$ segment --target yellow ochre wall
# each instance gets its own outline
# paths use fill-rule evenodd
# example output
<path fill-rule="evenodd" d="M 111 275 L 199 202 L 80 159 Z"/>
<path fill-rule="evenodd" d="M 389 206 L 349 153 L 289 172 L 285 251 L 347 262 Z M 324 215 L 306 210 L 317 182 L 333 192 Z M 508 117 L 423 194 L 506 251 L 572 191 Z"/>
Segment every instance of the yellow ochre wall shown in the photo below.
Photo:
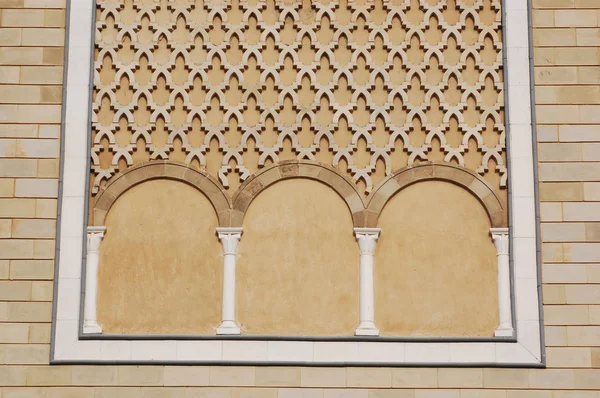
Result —
<path fill-rule="evenodd" d="M 351 213 L 341 197 L 329 187 L 319 182 L 306 179 L 291 179 L 279 182 L 271 186 L 257 196 L 248 209 L 243 224 L 244 230 L 240 245 L 236 286 L 237 314 L 243 333 L 252 334 L 291 335 L 325 335 L 352 336 L 358 324 L 359 266 L 359 250 L 353 236 Z"/>
<path fill-rule="evenodd" d="M 335 397 L 380 398 L 395 397 L 428 398 L 434 397 L 565 398 L 599 398 L 600 380 L 600 238 L 600 164 L 599 159 L 600 129 L 599 4 L 597 0 L 532 0 L 533 8 L 540 186 L 544 307 L 547 369 L 362 368 L 115 366 L 48 366 L 50 331 L 59 147 L 60 95 L 47 94 L 61 90 L 65 0 L 1 0 L 0 5 L 0 359 L 0 394 L 1 398 L 74 397 L 80 398 L 205 397 Z"/>
<path fill-rule="evenodd" d="M 498 324 L 496 268 L 496 249 L 489 236 L 490 221 L 485 209 L 471 193 L 462 188 L 447 182 L 431 181 L 413 184 L 397 193 L 386 205 L 380 217 L 378 226 L 383 230 L 377 245 L 375 259 L 375 322 L 382 335 L 407 336 L 492 336 Z"/>
<path fill-rule="evenodd" d="M 351 214 L 345 202 L 331 187 L 315 180 L 296 178 L 282 181 L 268 187 L 252 200 L 243 220 L 244 232 L 239 247 L 236 290 L 237 319 L 245 335 L 352 336 L 358 323 L 359 251 L 354 238 Z M 220 318 L 222 279 L 221 245 L 216 236 L 217 219 L 209 200 L 194 187 L 178 181 L 159 179 L 145 182 L 126 191 L 109 210 L 105 225 L 108 230 L 100 252 L 98 319 L 106 334 L 214 334 Z M 490 221 L 485 209 L 470 192 L 449 182 L 427 181 L 410 185 L 391 198 L 381 214 L 378 225 L 383 231 L 375 255 L 376 323 L 384 336 L 457 336 L 490 337 L 497 326 L 496 250 L 489 236 Z"/>
<path fill-rule="evenodd" d="M 154 180 L 135 186 L 123 194 L 110 209 L 106 222 L 107 232 L 103 240 L 100 261 L 98 292 L 98 319 L 105 333 L 130 334 L 214 334 L 221 319 L 222 265 L 221 245 L 216 235 L 217 219 L 215 212 L 207 198 L 198 190 L 182 182 L 167 180 Z"/>

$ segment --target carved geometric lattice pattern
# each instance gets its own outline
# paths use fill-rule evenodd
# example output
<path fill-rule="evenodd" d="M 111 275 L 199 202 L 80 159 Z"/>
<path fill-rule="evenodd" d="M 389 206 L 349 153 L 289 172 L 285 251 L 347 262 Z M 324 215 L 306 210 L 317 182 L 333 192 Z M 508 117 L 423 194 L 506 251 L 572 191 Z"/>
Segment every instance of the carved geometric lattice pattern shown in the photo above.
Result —
<path fill-rule="evenodd" d="M 286 159 L 312 159 L 329 164 L 348 174 L 367 195 L 384 176 L 407 165 L 429 160 L 452 162 L 470 168 L 485 177 L 497 191 L 506 186 L 500 0 L 126 0 L 98 0 L 97 18 L 92 160 L 93 193 L 117 172 L 142 161 L 161 159 L 182 160 L 193 167 L 204 168 L 231 191 L 260 167 Z"/>

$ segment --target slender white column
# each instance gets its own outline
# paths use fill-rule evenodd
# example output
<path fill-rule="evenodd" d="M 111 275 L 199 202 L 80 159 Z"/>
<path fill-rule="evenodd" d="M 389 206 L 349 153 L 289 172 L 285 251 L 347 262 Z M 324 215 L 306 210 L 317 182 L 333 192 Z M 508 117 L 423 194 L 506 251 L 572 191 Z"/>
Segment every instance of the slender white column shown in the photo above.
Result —
<path fill-rule="evenodd" d="M 491 235 L 497 250 L 497 270 L 498 274 L 497 278 L 498 290 L 499 319 L 500 323 L 495 332 L 495 336 L 513 336 L 513 330 L 511 310 L 510 276 L 509 257 L 509 232 L 508 228 L 490 228 Z"/>
<path fill-rule="evenodd" d="M 376 243 L 381 231 L 379 228 L 354 228 L 355 234 L 360 250 L 360 323 L 355 332 L 355 335 L 372 336 L 378 336 L 379 332 L 374 323 L 374 278 L 373 274 L 374 254 Z"/>
<path fill-rule="evenodd" d="M 222 309 L 222 321 L 220 325 L 217 329 L 217 334 L 222 335 L 231 335 L 240 334 L 240 329 L 235 321 L 235 305 L 236 271 L 236 262 L 237 248 L 242 232 L 242 227 L 224 227 L 222 228 L 217 228 L 218 236 L 223 246 L 224 263 Z"/>
<path fill-rule="evenodd" d="M 91 226 L 87 228 L 87 245 L 86 270 L 84 312 L 83 333 L 85 334 L 102 333 L 102 329 L 97 320 L 97 293 L 98 279 L 99 257 L 99 251 L 100 245 L 107 227 L 99 226 Z"/>

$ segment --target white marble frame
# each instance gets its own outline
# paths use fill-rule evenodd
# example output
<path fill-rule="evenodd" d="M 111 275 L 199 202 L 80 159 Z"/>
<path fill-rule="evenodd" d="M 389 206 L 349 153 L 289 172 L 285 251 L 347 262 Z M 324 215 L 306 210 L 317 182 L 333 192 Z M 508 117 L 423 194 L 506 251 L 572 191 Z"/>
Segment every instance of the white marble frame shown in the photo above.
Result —
<path fill-rule="evenodd" d="M 112 362 L 127 363 L 165 362 L 206 363 L 302 364 L 309 365 L 330 364 L 429 365 L 540 366 L 543 362 L 540 327 L 536 246 L 536 229 L 530 91 L 528 24 L 528 0 L 504 0 L 507 66 L 511 170 L 519 170 L 508 174 L 512 188 L 511 207 L 513 224 L 511 229 L 514 295 L 513 299 L 517 334 L 515 342 L 410 342 L 338 341 L 281 341 L 217 339 L 207 340 L 80 340 L 81 314 L 80 308 L 86 198 L 86 174 L 89 149 L 90 70 L 94 0 L 75 0 L 70 2 L 68 62 L 63 158 L 64 162 L 62 199 L 60 213 L 60 257 L 58 263 L 52 358 L 52 363 Z"/>

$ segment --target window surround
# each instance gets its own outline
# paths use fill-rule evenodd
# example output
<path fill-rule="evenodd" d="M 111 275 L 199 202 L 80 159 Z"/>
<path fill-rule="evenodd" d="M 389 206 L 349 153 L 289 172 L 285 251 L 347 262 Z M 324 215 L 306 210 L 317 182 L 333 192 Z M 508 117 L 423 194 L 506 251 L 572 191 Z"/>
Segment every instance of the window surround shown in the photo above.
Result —
<path fill-rule="evenodd" d="M 51 363 L 113 363 L 260 364 L 407 366 L 543 366 L 544 358 L 540 317 L 539 272 L 537 243 L 534 156 L 530 83 L 530 41 L 525 39 L 528 35 L 528 0 L 503 0 L 506 112 L 508 164 L 519 173 L 509 173 L 510 239 L 506 239 L 505 231 L 492 231 L 500 259 L 506 264 L 506 242 L 510 247 L 512 290 L 512 306 L 501 308 L 501 319 L 512 318 L 516 331 L 516 337 L 499 337 L 487 339 L 391 338 L 360 336 L 343 339 L 311 338 L 282 339 L 272 336 L 205 336 L 197 338 L 193 336 L 104 336 L 96 337 L 82 335 L 81 328 L 84 309 L 81 300 L 84 274 L 82 268 L 90 243 L 86 242 L 87 174 L 89 159 L 90 111 L 92 76 L 93 37 L 95 0 L 79 0 L 68 3 L 67 14 L 66 73 L 63 112 L 63 141 L 57 246 L 57 265 L 55 281 L 55 300 L 52 329 Z M 364 316 L 370 317 L 367 305 Z M 101 230 L 92 233 L 101 236 Z"/>

